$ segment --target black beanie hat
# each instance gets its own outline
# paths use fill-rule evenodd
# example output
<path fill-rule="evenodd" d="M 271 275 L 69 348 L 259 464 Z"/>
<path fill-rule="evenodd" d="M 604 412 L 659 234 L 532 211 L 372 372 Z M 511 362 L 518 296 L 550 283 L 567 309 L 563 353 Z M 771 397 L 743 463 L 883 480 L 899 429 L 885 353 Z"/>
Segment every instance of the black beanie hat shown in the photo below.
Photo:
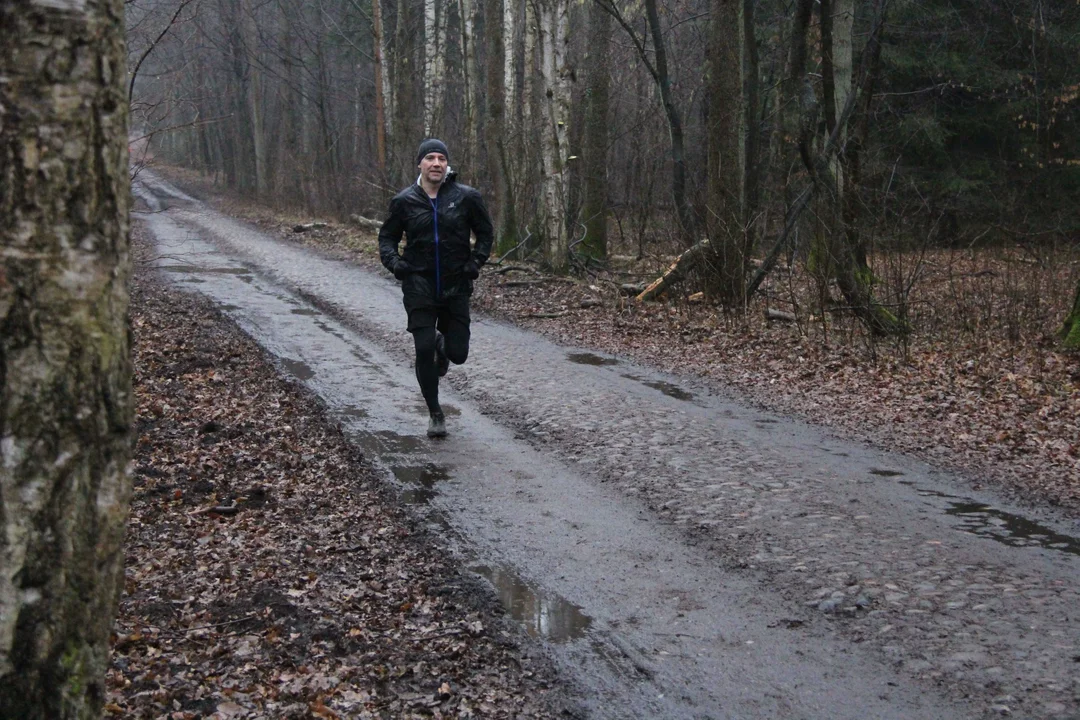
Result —
<path fill-rule="evenodd" d="M 417 165 L 421 162 L 426 155 L 433 152 L 437 152 L 443 154 L 449 161 L 449 153 L 447 147 L 441 140 L 431 138 L 425 140 L 420 144 L 416 161 Z"/>

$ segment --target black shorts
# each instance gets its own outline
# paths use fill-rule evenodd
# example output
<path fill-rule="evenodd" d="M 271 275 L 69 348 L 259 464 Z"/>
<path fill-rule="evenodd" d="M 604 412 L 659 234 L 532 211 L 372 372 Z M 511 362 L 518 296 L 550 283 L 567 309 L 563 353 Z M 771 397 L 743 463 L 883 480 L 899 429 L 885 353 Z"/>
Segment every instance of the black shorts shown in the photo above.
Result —
<path fill-rule="evenodd" d="M 438 302 L 432 301 L 421 303 L 413 302 L 408 295 L 402 300 L 408 314 L 408 332 L 428 327 L 434 327 L 445 334 L 450 332 L 463 330 L 467 332 L 470 324 L 470 298 L 465 295 L 450 296 Z"/>

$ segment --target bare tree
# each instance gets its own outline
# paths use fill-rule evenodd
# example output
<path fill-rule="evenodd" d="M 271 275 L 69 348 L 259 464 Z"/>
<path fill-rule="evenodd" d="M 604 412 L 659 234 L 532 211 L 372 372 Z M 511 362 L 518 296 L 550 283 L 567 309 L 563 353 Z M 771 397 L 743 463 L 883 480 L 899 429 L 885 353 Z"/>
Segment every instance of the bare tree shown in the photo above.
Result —
<path fill-rule="evenodd" d="M 682 114 L 676 104 L 672 90 L 672 81 L 668 66 L 667 49 L 657 7 L 656 0 L 644 0 L 645 12 L 652 45 L 652 58 L 643 38 L 636 31 L 614 0 L 594 0 L 614 18 L 627 33 L 639 56 L 658 88 L 668 128 L 672 168 L 672 199 L 675 205 L 681 233 L 686 244 L 693 244 L 696 234 L 694 216 L 687 190 L 687 180 L 685 156 L 685 144 Z"/>
<path fill-rule="evenodd" d="M 128 92 L 120 0 L 54 0 L 50 2 L 0 4 L 0 168 L 0 357 L 0 569 L 0 717 L 24 720 L 98 719 L 104 700 L 109 637 L 122 581 L 122 540 L 131 496 L 127 471 L 133 408 L 128 323 L 128 171 L 127 132 Z M 28 58 L 49 57 L 47 72 Z"/>
<path fill-rule="evenodd" d="M 607 256 L 608 152 L 610 113 L 611 16 L 596 3 L 588 5 L 589 40 L 586 52 L 586 106 L 583 151 L 583 197 L 582 212 L 585 229 L 584 249 L 589 256 L 600 259 Z"/>
<path fill-rule="evenodd" d="M 710 100 L 708 134 L 708 149 L 709 197 L 706 220 L 710 245 L 711 275 L 714 279 L 708 288 L 727 308 L 742 305 L 745 297 L 746 234 L 744 174 L 747 162 L 743 137 L 745 133 L 742 60 L 743 52 L 743 0 L 712 0 L 712 61 L 710 67 Z"/>

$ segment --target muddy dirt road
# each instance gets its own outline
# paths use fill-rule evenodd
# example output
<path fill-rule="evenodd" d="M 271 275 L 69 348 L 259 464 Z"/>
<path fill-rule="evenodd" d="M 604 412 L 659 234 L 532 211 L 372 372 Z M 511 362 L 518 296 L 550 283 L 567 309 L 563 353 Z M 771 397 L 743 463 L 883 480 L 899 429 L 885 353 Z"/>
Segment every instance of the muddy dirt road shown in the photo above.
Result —
<path fill-rule="evenodd" d="M 324 399 L 351 438 L 400 486 L 402 498 L 440 528 L 449 546 L 491 582 L 525 629 L 547 645 L 592 718 L 939 718 L 1080 717 L 1080 541 L 1075 520 L 1019 510 L 915 461 L 836 439 L 815 428 L 741 407 L 707 388 L 581 348 L 562 347 L 523 330 L 476 317 L 469 364 L 451 369 L 443 394 L 451 437 L 444 441 L 427 440 L 425 409 L 415 385 L 399 290 L 393 279 L 290 246 L 215 211 L 145 171 L 134 188 L 163 267 L 181 285 L 213 298 L 291 373 Z"/>

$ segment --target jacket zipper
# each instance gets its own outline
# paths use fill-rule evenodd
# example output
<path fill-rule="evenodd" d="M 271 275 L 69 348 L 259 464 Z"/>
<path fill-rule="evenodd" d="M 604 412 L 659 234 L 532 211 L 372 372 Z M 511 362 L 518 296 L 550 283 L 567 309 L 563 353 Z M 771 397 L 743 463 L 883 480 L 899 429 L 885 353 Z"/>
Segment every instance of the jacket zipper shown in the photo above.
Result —
<path fill-rule="evenodd" d="M 440 255 L 440 245 L 438 225 L 438 197 L 429 199 L 433 208 L 434 241 L 435 243 L 435 260 L 436 282 L 436 299 L 441 298 L 441 278 Z"/>

